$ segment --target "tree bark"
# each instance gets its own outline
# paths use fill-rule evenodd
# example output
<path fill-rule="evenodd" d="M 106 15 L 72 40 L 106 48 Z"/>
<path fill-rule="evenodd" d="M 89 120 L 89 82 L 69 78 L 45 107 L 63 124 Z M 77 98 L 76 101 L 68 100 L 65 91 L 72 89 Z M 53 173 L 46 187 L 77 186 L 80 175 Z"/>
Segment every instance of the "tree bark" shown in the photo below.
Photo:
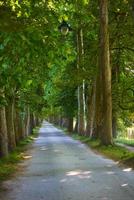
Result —
<path fill-rule="evenodd" d="M 25 124 L 24 120 L 21 115 L 21 111 L 18 111 L 20 110 L 16 108 L 15 111 L 15 129 L 16 135 L 18 139 L 19 142 L 20 140 L 25 138 Z"/>
<path fill-rule="evenodd" d="M 25 137 L 27 137 L 30 133 L 30 114 L 29 107 L 27 107 L 26 110 L 25 123 Z"/>
<path fill-rule="evenodd" d="M 74 130 L 73 131 L 74 133 L 78 133 L 78 115 L 75 119 Z"/>
<path fill-rule="evenodd" d="M 95 115 L 94 126 L 94 130 L 92 136 L 92 137 L 96 139 L 99 138 L 100 138 L 101 133 L 102 129 L 102 76 L 101 71 L 99 68 L 97 74 L 96 78 L 95 87 L 96 87 L 95 98 Z M 100 65 L 99 66 L 100 68 Z"/>
<path fill-rule="evenodd" d="M 7 129 L 6 120 L 5 107 L 0 107 L 0 156 L 4 157 L 8 156 L 8 142 Z"/>
<path fill-rule="evenodd" d="M 14 103 L 12 99 L 11 102 L 10 100 L 6 108 L 6 114 L 7 126 L 8 140 L 9 150 L 11 151 L 15 149 L 16 145 L 15 129 L 14 128 Z"/>
<path fill-rule="evenodd" d="M 78 133 L 81 133 L 79 134 L 84 135 L 85 131 L 84 126 L 85 126 L 84 115 L 84 106 L 83 102 L 84 104 L 83 99 L 83 89 L 84 88 L 80 87 L 78 89 Z"/>
<path fill-rule="evenodd" d="M 33 113 L 33 119 L 34 129 L 36 126 L 36 120 L 35 113 Z M 50 123 L 52 123 L 52 116 L 50 116 Z"/>
<path fill-rule="evenodd" d="M 16 107 L 15 109 L 14 107 L 14 128 L 16 140 L 16 143 L 17 145 L 20 139 L 20 135 L 19 124 L 19 114 Z"/>
<path fill-rule="evenodd" d="M 109 46 L 109 42 L 108 23 L 108 0 L 100 0 L 100 65 L 101 63 L 100 67 L 102 72 L 102 94 L 103 98 L 102 107 L 102 125 L 101 140 L 102 144 L 107 145 L 113 144 L 112 135 L 112 106 L 111 87 L 111 70 L 110 65 Z"/>
<path fill-rule="evenodd" d="M 82 135 L 86 134 L 85 133 L 85 84 L 83 79 L 81 86 L 80 84 L 78 87 L 78 133 L 80 133 Z M 83 39 L 83 32 L 81 28 L 79 28 L 77 34 L 77 56 L 78 54 L 77 59 L 77 65 L 78 73 L 80 69 L 83 69 L 83 63 L 84 57 L 83 59 L 84 54 Z"/>
<path fill-rule="evenodd" d="M 68 120 L 68 132 L 71 133 L 73 132 L 73 117 L 70 117 Z"/>
<path fill-rule="evenodd" d="M 34 124 L 34 118 L 33 113 L 30 113 L 30 126 L 29 124 L 30 128 L 29 126 L 30 134 L 34 133 L 33 132 Z"/>
<path fill-rule="evenodd" d="M 95 92 L 96 88 L 94 83 L 90 92 L 90 89 L 88 93 L 89 96 L 88 97 L 87 105 L 88 103 L 87 108 L 87 120 L 86 135 L 87 135 L 91 137 L 93 136 L 94 123 L 95 111 L 95 96 L 96 90 Z"/>

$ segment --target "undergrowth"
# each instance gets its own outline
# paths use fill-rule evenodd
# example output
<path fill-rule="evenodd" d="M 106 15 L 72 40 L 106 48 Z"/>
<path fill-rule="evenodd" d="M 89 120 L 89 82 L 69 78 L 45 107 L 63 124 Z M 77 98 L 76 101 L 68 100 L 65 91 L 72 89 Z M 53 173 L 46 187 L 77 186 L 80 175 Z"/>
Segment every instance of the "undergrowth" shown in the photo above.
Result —
<path fill-rule="evenodd" d="M 29 144 L 30 145 L 31 144 L 34 139 L 34 138 L 38 136 L 38 133 L 39 127 L 35 127 L 37 128 L 33 129 L 33 134 L 22 140 L 21 140 L 13 152 L 10 153 L 8 157 L 4 158 L 1 158 L 0 161 L 0 182 L 4 180 L 6 180 L 10 178 L 15 172 L 16 171 L 18 166 L 16 165 L 24 159 L 24 153 L 27 149 Z"/>
<path fill-rule="evenodd" d="M 122 138 L 118 138 L 114 141 L 122 144 L 126 144 L 126 145 L 134 147 L 134 139 L 130 139 Z"/>

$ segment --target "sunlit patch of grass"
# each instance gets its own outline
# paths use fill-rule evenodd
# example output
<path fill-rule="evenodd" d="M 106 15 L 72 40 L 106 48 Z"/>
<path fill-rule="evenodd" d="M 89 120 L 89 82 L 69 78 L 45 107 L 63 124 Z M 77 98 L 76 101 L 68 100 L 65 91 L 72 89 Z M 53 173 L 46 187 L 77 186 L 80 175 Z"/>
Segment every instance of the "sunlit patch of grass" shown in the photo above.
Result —
<path fill-rule="evenodd" d="M 120 138 L 118 138 L 114 141 L 116 142 L 124 144 L 131 146 L 133 146 L 134 148 L 134 139 Z"/>

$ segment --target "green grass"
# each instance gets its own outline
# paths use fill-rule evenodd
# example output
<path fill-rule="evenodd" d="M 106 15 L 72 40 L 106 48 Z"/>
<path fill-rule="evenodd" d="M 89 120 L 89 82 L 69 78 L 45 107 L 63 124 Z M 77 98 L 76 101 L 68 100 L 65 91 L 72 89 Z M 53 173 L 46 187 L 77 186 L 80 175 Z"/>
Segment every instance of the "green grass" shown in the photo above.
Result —
<path fill-rule="evenodd" d="M 0 181 L 6 180 L 10 178 L 16 171 L 18 168 L 17 164 L 23 160 L 24 158 L 24 153 L 27 149 L 29 144 L 31 144 L 34 139 L 34 138 L 38 136 L 38 133 L 39 127 L 38 127 L 33 130 L 33 135 L 29 136 L 21 141 L 19 143 L 16 148 L 13 152 L 9 154 L 9 156 L 5 158 L 1 158 L 0 161 Z"/>
<path fill-rule="evenodd" d="M 7 158 L 3 159 L 0 160 L 0 181 L 6 180 L 7 178 L 11 177 L 11 176 L 17 169 L 17 165 L 16 165 L 22 158 L 22 157 L 21 153 L 16 151 L 17 152 L 12 152 Z"/>
<path fill-rule="evenodd" d="M 71 136 L 75 139 L 79 140 L 84 143 L 85 143 L 90 147 L 97 153 L 99 153 L 103 155 L 116 161 L 119 161 L 120 165 L 121 163 L 131 167 L 134 168 L 134 152 L 131 152 L 124 147 L 123 147 L 116 145 L 110 145 L 108 146 L 100 145 L 100 141 L 99 140 L 95 140 L 91 139 L 88 137 L 84 136 L 80 136 L 76 134 L 74 134 Z"/>
<path fill-rule="evenodd" d="M 33 131 L 33 137 L 37 137 L 39 134 L 39 128 L 41 127 L 38 126 L 34 128 Z"/>
<path fill-rule="evenodd" d="M 126 144 L 126 145 L 134 147 L 134 139 L 130 139 L 122 138 L 118 138 L 114 141 L 122 144 Z"/>

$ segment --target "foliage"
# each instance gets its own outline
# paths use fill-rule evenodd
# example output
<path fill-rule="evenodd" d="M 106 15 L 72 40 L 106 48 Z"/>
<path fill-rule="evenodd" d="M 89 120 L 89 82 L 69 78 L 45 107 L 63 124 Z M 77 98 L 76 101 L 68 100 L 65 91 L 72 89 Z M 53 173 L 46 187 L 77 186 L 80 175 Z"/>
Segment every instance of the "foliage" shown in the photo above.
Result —
<path fill-rule="evenodd" d="M 41 0 L 27 0 L 21 1 L 11 0 L 1 1 L 0 2 L 0 106 L 8 106 L 13 99 L 15 102 L 15 106 L 24 120 L 27 114 L 27 108 L 32 113 L 42 118 L 51 116 L 60 117 L 73 117 L 77 118 L 78 108 L 77 96 L 78 96 L 77 88 L 85 81 L 86 112 L 88 109 L 88 98 L 90 103 L 92 89 L 98 73 L 99 51 L 100 51 L 99 44 L 99 6 L 97 1 L 91 0 L 71 1 L 59 0 L 61 1 L 49 0 L 45 1 Z M 121 0 L 109 1 L 109 21 L 110 43 L 110 50 L 112 74 L 112 92 L 113 114 L 116 119 L 118 130 L 122 135 L 125 127 L 131 126 L 133 122 L 134 104 L 134 92 L 133 88 L 134 82 L 134 73 L 133 68 L 134 58 L 133 54 L 134 50 L 133 23 L 133 16 L 130 9 L 131 1 Z M 77 33 L 81 28 L 83 32 L 83 61 L 81 66 L 78 70 L 78 54 Z M 60 34 L 57 28 L 63 19 L 71 23 L 72 31 L 65 37 Z"/>

